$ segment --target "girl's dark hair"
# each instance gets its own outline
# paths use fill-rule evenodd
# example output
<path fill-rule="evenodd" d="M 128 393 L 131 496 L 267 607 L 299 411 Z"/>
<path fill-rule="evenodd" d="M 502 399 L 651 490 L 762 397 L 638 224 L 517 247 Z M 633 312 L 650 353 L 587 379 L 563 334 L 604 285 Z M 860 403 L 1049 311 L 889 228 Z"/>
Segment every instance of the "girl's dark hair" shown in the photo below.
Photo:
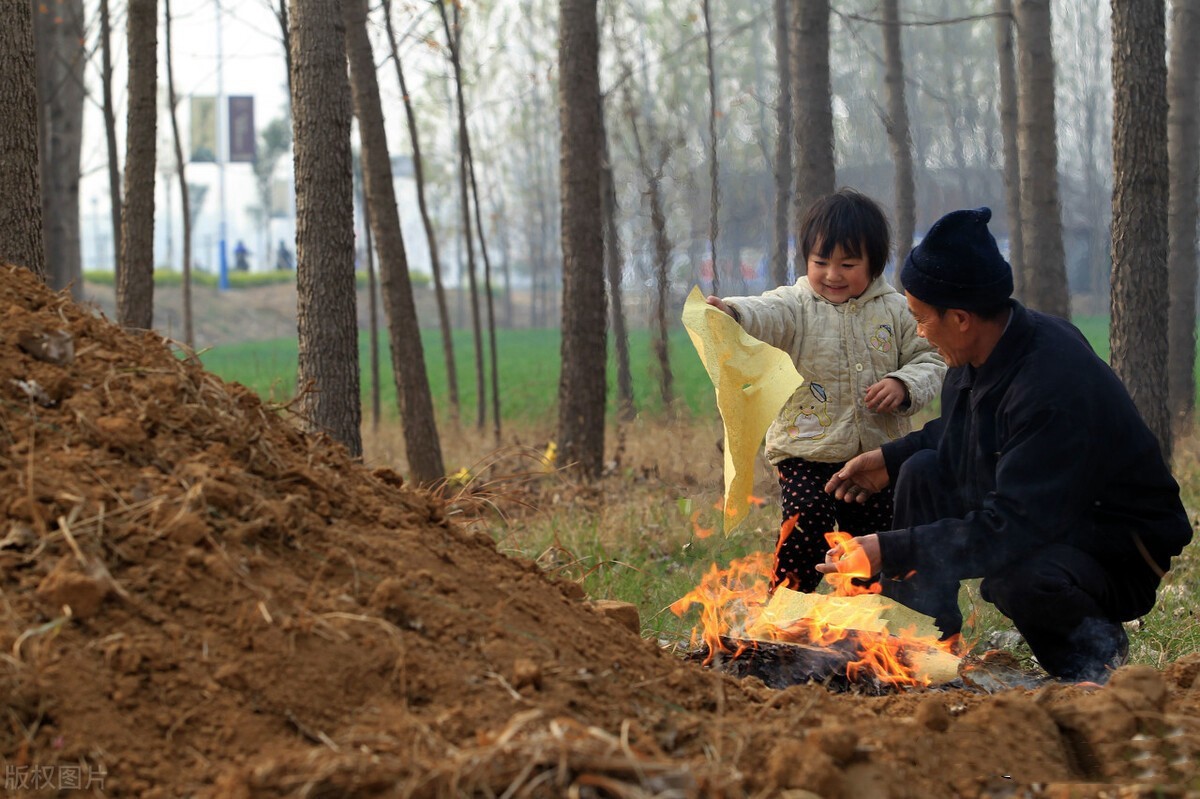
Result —
<path fill-rule="evenodd" d="M 819 245 L 818 256 L 828 258 L 836 247 L 840 246 L 847 255 L 867 259 L 871 279 L 879 277 L 884 271 L 890 251 L 890 228 L 883 210 L 873 199 L 851 188 L 843 188 L 834 193 L 826 195 L 813 202 L 806 211 L 801 221 L 799 235 L 800 255 L 806 263 L 810 253 Z"/>

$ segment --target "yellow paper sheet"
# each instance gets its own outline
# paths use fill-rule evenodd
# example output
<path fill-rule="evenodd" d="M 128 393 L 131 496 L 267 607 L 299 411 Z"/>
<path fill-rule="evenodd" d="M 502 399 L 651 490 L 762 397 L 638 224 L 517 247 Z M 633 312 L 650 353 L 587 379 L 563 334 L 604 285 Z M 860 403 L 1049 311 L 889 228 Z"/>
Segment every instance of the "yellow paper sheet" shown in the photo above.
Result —
<path fill-rule="evenodd" d="M 785 629 L 802 618 L 820 618 L 830 625 L 847 629 L 893 635 L 912 639 L 926 639 L 928 643 L 916 640 L 906 649 L 914 676 L 936 683 L 948 682 L 956 677 L 960 658 L 933 645 L 931 641 L 941 635 L 932 618 L 877 594 L 866 594 L 846 597 L 797 592 L 779 586 L 758 621 Z"/>
<path fill-rule="evenodd" d="M 715 388 L 717 404 L 724 425 L 724 530 L 727 535 L 748 516 L 753 486 L 754 460 L 767 429 L 787 400 L 803 382 L 788 354 L 750 336 L 731 317 L 706 303 L 701 291 L 694 286 L 684 305 L 683 322 Z"/>
<path fill-rule="evenodd" d="M 865 594 L 853 596 L 835 596 L 826 594 L 804 593 L 778 586 L 763 612 L 762 619 L 777 627 L 786 627 L 803 618 L 820 617 L 832 625 L 849 629 L 897 635 L 903 632 L 906 637 L 939 637 L 940 633 L 932 618 L 878 594 Z"/>

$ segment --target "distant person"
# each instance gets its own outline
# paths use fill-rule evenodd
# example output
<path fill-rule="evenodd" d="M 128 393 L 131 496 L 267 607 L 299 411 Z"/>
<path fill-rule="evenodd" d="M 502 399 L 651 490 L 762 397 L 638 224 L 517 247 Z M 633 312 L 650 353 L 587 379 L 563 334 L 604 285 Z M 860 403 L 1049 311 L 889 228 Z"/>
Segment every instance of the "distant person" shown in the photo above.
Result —
<path fill-rule="evenodd" d="M 248 258 L 250 252 L 242 240 L 239 239 L 234 250 L 235 262 L 235 270 L 243 272 L 249 271 L 249 265 Z"/>
<path fill-rule="evenodd" d="M 281 239 L 278 246 L 276 257 L 276 269 L 280 271 L 288 271 L 292 270 L 294 265 L 292 255 L 290 251 L 287 247 L 285 241 Z"/>
<path fill-rule="evenodd" d="M 893 512 L 891 491 L 877 492 L 867 504 L 842 504 L 823 490 L 827 482 L 850 458 L 910 432 L 910 416 L 936 398 L 946 366 L 929 343 L 917 335 L 916 325 L 901 295 L 881 276 L 890 251 L 890 229 L 878 203 L 857 191 L 844 189 L 816 200 L 806 211 L 799 232 L 800 255 L 807 261 L 807 276 L 759 296 L 720 298 L 709 296 L 706 302 L 732 316 L 750 335 L 787 352 L 805 381 L 787 401 L 766 434 L 766 456 L 777 467 L 784 519 L 777 546 L 772 585 L 808 592 L 814 590 L 822 578 L 811 567 L 828 549 L 823 534 L 838 529 L 859 533 L 891 529 Z"/>
<path fill-rule="evenodd" d="M 1044 670 L 1063 680 L 1100 682 L 1127 658 L 1128 638 L 1122 624 L 1151 610 L 1160 580 L 1192 536 L 1192 527 L 1161 449 L 1120 380 L 1075 327 L 1065 320 L 1032 311 L 1011 298 L 1013 275 L 988 229 L 989 208 L 951 212 L 938 221 L 907 258 L 900 274 L 919 333 L 937 347 L 949 367 L 941 397 L 941 416 L 918 431 L 856 457 L 835 473 L 825 489 L 838 499 L 861 504 L 894 485 L 896 518 L 893 528 L 832 548 L 818 572 L 851 571 L 850 562 L 866 558 L 869 573 L 880 577 L 883 594 L 934 617 L 944 637 L 958 633 L 963 620 L 957 604 L 960 579 L 981 578 L 980 595 L 1013 621 Z M 852 544 L 860 544 L 862 553 L 847 559 Z"/>

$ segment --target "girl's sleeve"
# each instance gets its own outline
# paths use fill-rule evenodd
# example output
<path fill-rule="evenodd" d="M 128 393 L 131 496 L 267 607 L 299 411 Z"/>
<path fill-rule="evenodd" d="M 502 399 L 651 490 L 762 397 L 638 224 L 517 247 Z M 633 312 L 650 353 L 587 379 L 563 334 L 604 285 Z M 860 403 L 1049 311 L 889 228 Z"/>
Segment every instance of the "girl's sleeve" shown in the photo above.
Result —
<path fill-rule="evenodd" d="M 929 342 L 917 334 L 917 324 L 905 306 L 896 316 L 897 327 L 900 331 L 899 340 L 899 368 L 887 375 L 901 380 L 909 391 L 909 403 L 895 412 L 900 415 L 912 415 L 930 404 L 940 392 L 947 367 L 943 359 Z"/>
<path fill-rule="evenodd" d="M 741 326 L 751 336 L 787 352 L 792 353 L 801 335 L 801 303 L 794 286 L 783 286 L 758 296 L 734 297 L 723 298 L 727 305 L 736 310 Z"/>

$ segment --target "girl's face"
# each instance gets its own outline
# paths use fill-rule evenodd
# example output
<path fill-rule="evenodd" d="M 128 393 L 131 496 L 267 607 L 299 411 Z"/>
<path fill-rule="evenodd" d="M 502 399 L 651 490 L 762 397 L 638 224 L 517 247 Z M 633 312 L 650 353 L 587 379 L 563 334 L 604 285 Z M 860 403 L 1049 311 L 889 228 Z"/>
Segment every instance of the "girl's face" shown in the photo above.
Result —
<path fill-rule="evenodd" d="M 819 295 L 834 304 L 840 304 L 858 297 L 864 293 L 872 281 L 866 256 L 849 256 L 840 245 L 835 246 L 827 257 L 823 257 L 819 254 L 822 249 L 821 242 L 817 243 L 809 254 L 807 261 L 807 276 L 812 287 Z"/>

